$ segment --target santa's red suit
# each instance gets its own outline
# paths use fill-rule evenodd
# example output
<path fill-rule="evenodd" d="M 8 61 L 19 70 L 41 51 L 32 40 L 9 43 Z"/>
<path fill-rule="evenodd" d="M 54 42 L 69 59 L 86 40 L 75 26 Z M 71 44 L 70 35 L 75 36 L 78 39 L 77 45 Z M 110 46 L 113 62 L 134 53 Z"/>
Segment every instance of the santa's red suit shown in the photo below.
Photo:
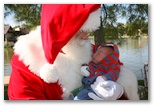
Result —
<path fill-rule="evenodd" d="M 12 63 L 12 73 L 10 79 L 9 87 L 8 91 L 8 95 L 10 100 L 60 100 L 62 99 L 61 94 L 62 96 L 62 90 L 59 84 L 57 83 L 51 83 L 49 84 L 43 81 L 43 80 L 33 73 L 29 71 L 28 66 L 24 66 L 26 65 L 21 61 L 19 61 L 19 57 L 18 55 L 14 55 L 12 58 L 11 65 Z"/>
<path fill-rule="evenodd" d="M 58 54 L 61 50 L 63 46 L 65 46 L 72 37 L 80 30 L 89 31 L 96 30 L 100 24 L 99 20 L 100 12 L 99 7 L 100 9 L 100 4 L 70 4 L 66 5 L 62 4 L 44 4 L 42 5 L 41 22 L 41 31 L 39 27 L 36 31 L 32 32 L 28 35 L 20 37 L 14 47 L 14 51 L 15 53 L 11 60 L 12 72 L 10 76 L 10 82 L 8 88 L 8 95 L 10 100 L 33 99 L 38 99 L 57 100 L 67 98 L 69 94 L 69 90 L 72 90 L 81 85 L 80 79 L 83 77 L 77 71 L 77 75 L 73 76 L 70 71 L 70 79 L 62 78 L 62 76 L 66 76 L 63 73 L 62 66 L 57 69 L 62 71 L 61 73 L 58 73 L 53 69 L 52 64 L 55 63 L 57 67 L 61 62 L 56 63 L 57 59 L 56 58 Z M 83 24 L 90 23 L 94 23 L 93 29 L 89 29 L 89 24 L 83 26 Z M 74 76 L 74 81 L 72 81 L 73 85 L 69 86 L 65 82 L 70 81 Z M 88 62 L 89 58 L 82 61 L 83 62 Z M 60 60 L 64 60 L 62 56 L 64 54 L 59 54 L 62 59 Z M 64 57 L 66 59 L 69 61 L 73 61 L 66 57 Z M 89 22 L 88 17 L 92 17 Z M 98 21 L 94 21 L 96 16 Z M 97 13 L 93 12 L 97 10 Z M 67 65 L 70 65 L 69 62 Z M 76 66 L 79 67 L 79 64 Z M 63 66 L 68 67 L 66 65 L 65 65 Z M 92 12 L 92 16 L 90 16 Z M 49 71 L 52 70 L 52 72 Z"/>
<path fill-rule="evenodd" d="M 90 31 L 94 31 L 99 28 L 100 22 L 100 4 L 78 4 L 74 5 L 70 4 L 45 4 L 42 5 L 41 22 L 41 29 L 39 26 L 36 31 L 32 31 L 30 34 L 23 36 L 19 37 L 14 47 L 14 54 L 11 61 L 12 71 L 10 77 L 10 81 L 8 87 L 8 95 L 10 100 L 59 100 L 66 99 L 70 96 L 70 92 L 82 85 L 81 80 L 83 76 L 81 75 L 80 68 L 83 63 L 87 63 L 91 60 L 92 50 L 91 46 L 90 41 L 77 40 L 76 36 L 78 32 L 83 31 L 89 32 Z M 122 85 L 123 85 L 126 93 L 124 94 L 130 99 L 136 99 L 137 90 L 136 83 L 136 77 L 130 72 L 129 76 L 128 71 L 125 73 L 121 73 L 120 77 L 117 81 Z M 130 90 L 128 85 L 132 85 L 134 86 L 135 91 Z M 130 80 L 128 80 L 130 74 L 132 75 Z M 134 83 L 132 84 L 132 80 Z"/>

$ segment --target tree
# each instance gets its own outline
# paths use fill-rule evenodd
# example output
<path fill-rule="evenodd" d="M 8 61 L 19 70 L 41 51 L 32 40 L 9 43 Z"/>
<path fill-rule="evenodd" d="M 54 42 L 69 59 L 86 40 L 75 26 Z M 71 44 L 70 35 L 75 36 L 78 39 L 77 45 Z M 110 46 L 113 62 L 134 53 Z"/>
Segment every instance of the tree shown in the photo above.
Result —
<path fill-rule="evenodd" d="M 126 6 L 127 12 L 126 10 L 127 15 L 126 16 L 128 20 L 128 22 L 132 22 L 136 20 L 141 20 L 145 21 L 148 20 L 148 4 L 130 4 L 130 6 L 129 4 L 127 8 Z"/>
<path fill-rule="evenodd" d="M 148 31 L 148 4 L 102 4 L 101 9 L 101 13 L 102 13 L 100 18 L 101 20 L 101 24 L 100 29 L 97 30 L 94 34 L 95 40 L 95 44 L 100 44 L 105 41 L 105 37 L 108 36 L 118 37 L 118 34 L 122 35 L 125 31 L 131 35 L 134 35 L 136 32 L 136 28 L 143 30 L 141 31 L 147 33 Z M 19 22 L 21 23 L 22 27 L 32 29 L 39 25 L 40 25 L 40 20 L 41 4 L 5 4 L 4 7 L 5 11 L 4 13 L 4 17 L 6 17 L 11 13 L 13 12 L 15 15 L 15 19 Z M 117 22 L 118 18 L 125 18 L 127 21 L 127 30 L 119 23 Z M 141 27 L 138 27 L 139 26 Z"/>
<path fill-rule="evenodd" d="M 118 32 L 118 36 L 122 36 L 125 32 L 125 27 L 123 23 L 118 23 L 117 27 L 116 28 Z"/>
<path fill-rule="evenodd" d="M 138 19 L 136 20 L 131 23 L 127 23 L 126 32 L 127 30 L 128 35 L 133 36 L 138 34 L 138 30 L 139 30 L 143 33 L 146 33 L 147 35 L 148 31 L 148 23 L 143 21 L 144 20 L 140 20 Z"/>
<path fill-rule="evenodd" d="M 145 32 L 147 32 L 148 26 L 148 4 L 105 4 L 101 7 L 102 13 L 102 24 L 101 22 L 102 27 L 98 30 L 104 34 L 96 35 L 95 36 L 95 42 L 96 44 L 100 44 L 106 40 L 104 39 L 106 38 L 101 36 L 109 36 L 110 33 L 110 36 L 117 37 L 119 33 L 121 34 L 125 32 L 125 29 L 130 35 L 134 35 L 136 32 L 135 28 L 136 30 L 141 29 Z M 118 23 L 117 24 L 117 19 L 119 18 L 125 18 L 127 20 L 127 24 L 129 27 L 127 26 L 127 30 Z M 134 21 L 138 21 L 136 20 L 140 20 L 140 23 L 142 23 L 142 25 L 140 25 Z M 104 38 L 102 41 L 99 40 L 103 38 Z M 141 27 L 136 27 L 139 25 Z"/>
<path fill-rule="evenodd" d="M 34 28 L 39 25 L 40 25 L 40 17 L 41 5 L 39 4 L 5 4 L 4 7 L 5 10 L 4 17 L 7 17 L 9 13 L 10 14 L 12 11 L 15 15 L 15 18 L 17 22 L 21 23 L 22 27 L 27 28 L 33 29 Z"/>

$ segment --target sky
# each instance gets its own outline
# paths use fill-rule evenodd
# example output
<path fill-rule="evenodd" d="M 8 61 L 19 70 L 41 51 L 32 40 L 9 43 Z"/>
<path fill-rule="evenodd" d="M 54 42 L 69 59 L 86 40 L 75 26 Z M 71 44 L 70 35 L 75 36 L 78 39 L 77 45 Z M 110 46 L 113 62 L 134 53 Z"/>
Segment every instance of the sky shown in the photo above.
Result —
<path fill-rule="evenodd" d="M 14 14 L 10 14 L 9 16 L 4 19 L 4 24 L 8 24 L 13 27 L 19 25 L 19 23 L 15 21 L 14 16 Z"/>

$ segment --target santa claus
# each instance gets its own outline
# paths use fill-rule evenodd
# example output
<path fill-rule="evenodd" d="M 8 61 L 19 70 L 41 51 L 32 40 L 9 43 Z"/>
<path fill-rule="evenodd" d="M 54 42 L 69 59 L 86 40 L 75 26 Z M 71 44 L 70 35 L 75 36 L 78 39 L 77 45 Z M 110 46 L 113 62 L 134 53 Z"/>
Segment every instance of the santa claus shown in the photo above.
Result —
<path fill-rule="evenodd" d="M 41 23 L 41 27 L 39 27 L 34 31 L 27 35 L 19 37 L 19 38 L 14 47 L 14 54 L 11 61 L 12 68 L 12 72 L 10 76 L 10 80 L 8 88 L 8 95 L 10 100 L 59 100 L 68 99 L 72 91 L 82 85 L 81 81 L 83 76 L 81 73 L 80 68 L 82 64 L 87 63 L 91 60 L 91 56 L 93 52 L 92 49 L 93 49 L 89 40 L 80 37 L 84 31 L 85 32 L 95 31 L 99 27 L 100 23 L 100 4 L 42 4 Z M 121 71 L 117 82 L 124 87 L 124 96 L 131 100 L 138 100 L 137 87 L 137 81 L 136 77 L 133 72 L 132 72 L 125 67 L 121 65 Z M 91 97 L 96 100 L 97 100 L 97 97 Z"/>

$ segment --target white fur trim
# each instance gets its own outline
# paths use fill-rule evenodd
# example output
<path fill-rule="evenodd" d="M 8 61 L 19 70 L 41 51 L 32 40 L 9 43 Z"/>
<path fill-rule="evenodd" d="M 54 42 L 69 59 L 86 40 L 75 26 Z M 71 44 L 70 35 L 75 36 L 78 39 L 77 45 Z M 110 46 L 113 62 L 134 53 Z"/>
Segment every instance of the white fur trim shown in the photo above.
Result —
<path fill-rule="evenodd" d="M 41 41 L 41 38 L 40 25 L 36 30 L 31 32 L 31 33 L 24 36 L 20 36 L 14 47 L 14 50 L 15 54 L 19 55 L 19 60 L 23 61 L 23 63 L 27 66 L 28 66 L 29 70 L 38 76 L 42 78 L 45 82 L 49 83 L 54 82 L 56 82 L 58 78 L 58 75 L 57 75 L 54 67 L 47 62 L 45 57 Z"/>
<path fill-rule="evenodd" d="M 19 55 L 19 60 L 23 61 L 23 63 L 27 66 L 28 66 L 29 70 L 35 74 L 43 79 L 47 79 L 44 81 L 49 82 L 54 82 L 58 80 L 59 86 L 60 84 L 63 89 L 63 93 L 62 97 L 65 99 L 67 99 L 70 95 L 71 91 L 81 86 L 82 85 L 81 81 L 83 76 L 81 75 L 80 68 L 83 63 L 87 63 L 91 60 L 92 50 L 91 44 L 90 41 L 87 40 L 81 45 L 80 41 L 74 37 L 62 48 L 65 53 L 66 54 L 60 53 L 59 53 L 53 65 L 51 66 L 46 60 L 43 49 L 41 41 L 40 27 L 39 27 L 34 31 L 27 35 L 19 37 L 19 39 L 16 43 L 14 47 L 14 50 L 15 54 Z M 50 79 L 51 76 L 54 79 Z M 48 71 L 51 69 L 53 71 Z M 54 77 L 52 76 L 55 75 Z M 55 69 L 56 67 L 56 71 Z"/>
<path fill-rule="evenodd" d="M 130 100 L 139 100 L 138 89 L 138 85 L 136 75 L 132 72 L 133 71 L 128 68 L 124 66 L 121 66 L 121 71 L 118 79 L 117 82 L 124 87 L 124 95 Z"/>
<path fill-rule="evenodd" d="M 88 18 L 80 29 L 81 30 L 88 32 L 94 31 L 98 29 L 100 25 L 100 17 L 101 13 L 100 8 L 99 9 L 91 13 Z"/>
<path fill-rule="evenodd" d="M 14 48 L 14 53 L 18 55 L 19 55 L 19 60 L 23 61 L 23 62 L 26 66 L 30 66 L 28 67 L 30 71 L 39 76 L 39 69 L 46 63 L 47 63 L 46 59 L 45 58 L 42 46 L 41 40 L 41 36 L 40 27 L 36 27 L 38 28 L 34 31 L 30 32 L 31 33 L 23 36 L 21 36 L 19 37 L 17 42 L 15 43 Z"/>
<path fill-rule="evenodd" d="M 53 83 L 57 82 L 58 78 L 59 78 L 57 72 L 57 71 L 53 65 L 48 63 L 47 63 L 41 67 L 40 72 L 40 76 L 45 82 L 50 83 L 52 82 Z"/>

